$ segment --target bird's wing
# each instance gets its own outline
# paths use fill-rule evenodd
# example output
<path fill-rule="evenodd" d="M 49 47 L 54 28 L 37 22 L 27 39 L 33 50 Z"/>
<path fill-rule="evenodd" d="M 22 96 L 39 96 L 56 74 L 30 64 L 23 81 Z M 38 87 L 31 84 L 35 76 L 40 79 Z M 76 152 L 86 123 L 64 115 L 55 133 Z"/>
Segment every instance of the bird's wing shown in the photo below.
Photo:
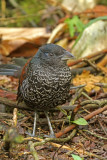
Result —
<path fill-rule="evenodd" d="M 29 64 L 29 62 L 30 62 L 32 58 L 30 58 L 25 64 L 22 70 L 22 71 L 19 81 L 20 85 L 21 85 L 23 81 L 26 77 L 27 72 L 27 68 Z"/>
<path fill-rule="evenodd" d="M 20 90 L 20 86 L 21 86 L 23 81 L 24 81 L 25 78 L 26 80 L 27 70 L 28 66 L 30 61 L 31 61 L 32 58 L 30 58 L 25 64 L 22 70 L 21 75 L 19 81 L 19 85 L 17 95 L 18 104 L 19 103 L 24 100 L 22 99 L 24 98 L 22 98 Z"/>

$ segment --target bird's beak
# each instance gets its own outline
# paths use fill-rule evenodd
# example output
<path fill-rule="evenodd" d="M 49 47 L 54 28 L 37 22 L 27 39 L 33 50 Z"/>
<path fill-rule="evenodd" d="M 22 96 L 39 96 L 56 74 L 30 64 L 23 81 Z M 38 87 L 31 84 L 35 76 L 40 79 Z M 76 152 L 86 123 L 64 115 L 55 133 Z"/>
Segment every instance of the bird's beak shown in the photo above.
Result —
<path fill-rule="evenodd" d="M 70 52 L 66 51 L 64 51 L 63 58 L 62 56 L 61 60 L 66 60 L 70 59 L 75 58 Z"/>

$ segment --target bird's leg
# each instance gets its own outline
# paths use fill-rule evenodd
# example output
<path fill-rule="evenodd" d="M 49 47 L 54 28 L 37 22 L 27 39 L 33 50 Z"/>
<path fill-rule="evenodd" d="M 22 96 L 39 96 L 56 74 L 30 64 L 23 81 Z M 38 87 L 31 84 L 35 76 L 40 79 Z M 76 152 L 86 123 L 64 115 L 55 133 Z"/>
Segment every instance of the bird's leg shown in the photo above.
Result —
<path fill-rule="evenodd" d="M 25 133 L 32 137 L 34 137 L 35 136 L 36 126 L 37 114 L 35 110 L 34 119 L 33 132 L 32 134 L 28 132 Z"/>
<path fill-rule="evenodd" d="M 49 136 L 45 135 L 47 137 L 55 138 L 55 136 L 51 123 L 47 112 L 45 110 L 44 114 L 45 113 L 47 119 L 50 132 L 50 135 Z"/>
<path fill-rule="evenodd" d="M 37 114 L 35 110 L 34 119 L 34 123 L 32 136 L 34 137 L 35 136 L 36 126 Z"/>

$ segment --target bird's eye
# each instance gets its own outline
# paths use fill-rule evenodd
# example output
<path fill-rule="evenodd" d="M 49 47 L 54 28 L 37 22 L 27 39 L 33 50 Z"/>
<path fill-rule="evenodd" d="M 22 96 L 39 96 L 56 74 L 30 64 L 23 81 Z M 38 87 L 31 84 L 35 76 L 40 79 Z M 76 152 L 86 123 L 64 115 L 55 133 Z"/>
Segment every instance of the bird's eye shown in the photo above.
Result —
<path fill-rule="evenodd" d="M 49 56 L 53 56 L 54 55 L 51 51 L 51 53 L 46 52 L 45 55 L 49 57 Z"/>
<path fill-rule="evenodd" d="M 50 56 L 53 56 L 53 53 L 50 53 Z"/>

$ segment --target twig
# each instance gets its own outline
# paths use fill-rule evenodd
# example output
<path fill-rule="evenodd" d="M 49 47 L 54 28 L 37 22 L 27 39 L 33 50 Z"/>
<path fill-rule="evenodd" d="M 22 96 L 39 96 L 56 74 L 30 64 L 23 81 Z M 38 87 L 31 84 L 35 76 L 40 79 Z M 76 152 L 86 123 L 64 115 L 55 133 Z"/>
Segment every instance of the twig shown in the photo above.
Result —
<path fill-rule="evenodd" d="M 29 144 L 30 151 L 34 158 L 34 160 L 39 160 L 37 153 L 34 147 L 34 143 L 31 141 L 29 141 L 28 146 Z"/>
<path fill-rule="evenodd" d="M 104 158 L 93 153 L 92 153 L 85 151 L 85 154 L 91 157 L 95 157 L 101 160 L 105 160 L 105 158 Z"/>
<path fill-rule="evenodd" d="M 55 152 L 52 158 L 52 160 L 55 160 L 55 156 L 58 151 L 64 146 L 62 144 Z"/>
<path fill-rule="evenodd" d="M 107 83 L 94 83 L 94 85 L 99 86 L 105 88 L 107 88 Z"/>
<path fill-rule="evenodd" d="M 102 71 L 93 63 L 89 60 L 88 59 L 84 59 L 84 63 L 85 62 L 91 66 L 98 72 Z"/>
<path fill-rule="evenodd" d="M 70 90 L 74 89 L 78 89 L 82 88 L 86 86 L 86 84 L 82 84 L 84 85 L 72 86 L 70 86 Z"/>
<path fill-rule="evenodd" d="M 92 98 L 88 96 L 85 92 L 82 92 L 82 95 L 86 97 L 87 99 L 92 100 L 94 100 Z"/>
<path fill-rule="evenodd" d="M 107 133 L 102 124 L 100 120 L 98 118 L 98 121 L 101 127 L 105 134 L 106 136 L 107 134 Z"/>
<path fill-rule="evenodd" d="M 87 109 L 83 107 L 83 110 L 80 111 L 80 113 L 84 112 L 84 111 L 89 114 L 90 113 Z"/>
<path fill-rule="evenodd" d="M 75 101 L 80 97 L 82 93 L 84 88 L 80 88 L 82 89 L 78 89 L 74 96 L 74 98 L 70 101 L 69 106 L 70 106 L 74 105 Z"/>
<path fill-rule="evenodd" d="M 83 106 L 89 104 L 95 104 L 99 106 L 99 107 L 103 106 L 107 104 L 107 100 L 88 100 L 81 102 L 81 104 L 79 105 Z"/>
<path fill-rule="evenodd" d="M 96 137 L 104 140 L 107 140 L 107 138 L 100 136 L 95 133 L 91 132 L 88 130 L 83 130 L 83 131 L 87 132 Z"/>
<path fill-rule="evenodd" d="M 89 73 L 95 73 L 96 71 L 94 68 L 89 66 L 90 67 L 84 67 L 80 68 L 76 67 L 78 68 L 74 68 L 72 69 L 71 67 L 71 71 L 72 75 L 74 75 L 81 74 L 84 70 L 89 71 L 91 72 Z"/>
<path fill-rule="evenodd" d="M 81 108 L 86 109 L 95 109 L 99 108 L 99 105 L 95 104 L 89 104 L 85 105 Z"/>
<path fill-rule="evenodd" d="M 85 134 L 84 134 L 82 130 L 78 130 L 79 132 L 80 133 L 86 138 L 91 141 L 102 145 L 104 143 L 97 141 L 96 141 L 89 137 Z"/>
<path fill-rule="evenodd" d="M 13 113 L 13 126 L 16 127 L 17 125 L 17 108 L 14 108 Z"/>
<path fill-rule="evenodd" d="M 73 66 L 84 61 L 84 59 L 92 59 L 97 57 L 97 55 L 99 59 L 99 55 L 101 57 L 107 53 L 107 49 L 104 50 L 100 51 L 99 51 L 95 53 L 91 54 L 90 55 L 83 58 L 77 59 L 79 60 L 71 61 L 69 60 L 67 64 L 70 66 Z"/>

